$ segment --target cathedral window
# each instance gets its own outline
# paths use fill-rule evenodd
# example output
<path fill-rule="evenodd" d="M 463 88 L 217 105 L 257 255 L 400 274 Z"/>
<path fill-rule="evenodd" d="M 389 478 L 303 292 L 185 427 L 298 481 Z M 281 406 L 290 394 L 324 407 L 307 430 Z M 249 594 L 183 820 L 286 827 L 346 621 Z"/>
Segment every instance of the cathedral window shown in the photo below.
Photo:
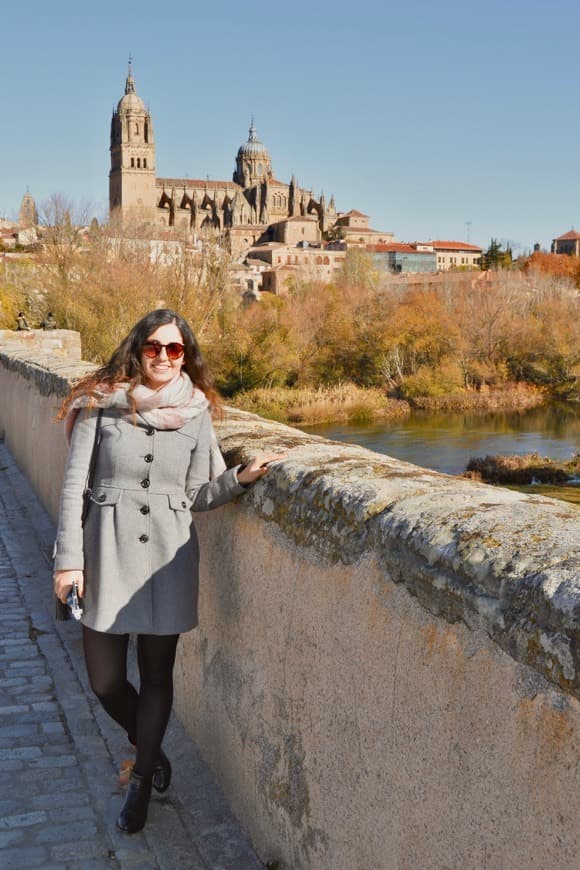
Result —
<path fill-rule="evenodd" d="M 146 169 L 147 167 L 147 158 L 143 158 L 143 168 Z"/>
<path fill-rule="evenodd" d="M 144 129 L 144 139 L 147 144 L 149 141 L 149 126 L 147 122 L 145 122 Z"/>
<path fill-rule="evenodd" d="M 139 135 L 139 124 L 137 123 L 135 123 L 135 134 Z"/>
<path fill-rule="evenodd" d="M 134 168 L 135 164 L 135 160 L 132 156 L 130 161 L 131 165 L 131 168 Z"/>

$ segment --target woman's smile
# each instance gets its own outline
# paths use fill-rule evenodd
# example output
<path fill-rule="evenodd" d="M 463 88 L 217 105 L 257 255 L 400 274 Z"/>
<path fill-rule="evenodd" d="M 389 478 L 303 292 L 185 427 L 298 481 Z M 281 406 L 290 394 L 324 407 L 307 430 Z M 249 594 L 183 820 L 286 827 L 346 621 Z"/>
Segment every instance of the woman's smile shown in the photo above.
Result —
<path fill-rule="evenodd" d="M 178 327 L 173 322 L 159 327 L 147 338 L 147 342 L 159 342 L 161 346 L 158 355 L 152 358 L 141 352 L 141 363 L 143 371 L 145 385 L 155 390 L 160 388 L 169 383 L 178 376 L 184 363 L 184 355 L 174 360 L 168 357 L 165 345 L 175 342 L 183 344 L 183 336 Z"/>

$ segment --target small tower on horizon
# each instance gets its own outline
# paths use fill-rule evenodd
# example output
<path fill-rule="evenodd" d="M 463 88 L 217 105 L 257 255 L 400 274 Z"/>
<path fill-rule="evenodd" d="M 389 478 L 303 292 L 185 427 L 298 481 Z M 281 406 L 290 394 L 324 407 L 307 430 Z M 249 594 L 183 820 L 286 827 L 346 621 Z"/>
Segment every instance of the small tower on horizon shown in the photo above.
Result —
<path fill-rule="evenodd" d="M 38 225 L 38 214 L 35 201 L 27 187 L 27 190 L 22 199 L 19 214 L 19 225 L 23 227 L 32 227 Z"/>
<path fill-rule="evenodd" d="M 148 223 L 153 221 L 155 216 L 156 173 L 155 162 L 155 147 L 151 117 L 142 100 L 136 93 L 132 67 L 132 60 L 130 56 L 124 94 L 113 113 L 111 124 L 110 141 L 111 168 L 109 178 L 109 205 L 111 217 L 118 216 L 124 223 L 129 219 L 137 223 Z"/>

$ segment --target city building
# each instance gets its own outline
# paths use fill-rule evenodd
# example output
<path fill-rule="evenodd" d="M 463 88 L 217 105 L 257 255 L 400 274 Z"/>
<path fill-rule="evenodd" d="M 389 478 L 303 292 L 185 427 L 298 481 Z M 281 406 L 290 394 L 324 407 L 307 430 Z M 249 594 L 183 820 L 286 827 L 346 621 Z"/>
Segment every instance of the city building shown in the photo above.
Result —
<path fill-rule="evenodd" d="M 311 190 L 301 187 L 293 175 L 287 184 L 274 178 L 270 153 L 258 137 L 253 120 L 250 126 L 248 139 L 238 148 L 232 180 L 218 180 L 187 178 L 160 178 L 156 176 L 156 152 L 152 118 L 142 99 L 138 96 L 130 62 L 124 93 L 113 113 L 110 134 L 110 151 L 109 200 L 111 221 L 121 221 L 123 226 L 134 224 L 140 227 L 173 228 L 200 235 L 205 231 L 219 236 L 235 257 L 243 258 L 248 249 L 258 243 L 273 241 L 289 244 L 305 241 L 316 242 L 334 229 L 346 238 L 355 237 L 362 243 L 373 241 L 391 241 L 392 233 L 381 233 L 368 227 L 368 217 L 359 212 L 337 213 L 333 196 L 327 203 L 323 193 L 317 198 Z"/>
<path fill-rule="evenodd" d="M 344 242 L 349 246 L 363 246 L 371 244 L 386 244 L 394 241 L 394 234 L 390 232 L 383 232 L 369 227 L 369 216 L 354 209 L 348 212 L 337 216 L 335 224 L 330 234 L 333 239 Z"/>
<path fill-rule="evenodd" d="M 376 267 L 382 271 L 389 272 L 396 274 L 403 273 L 433 273 L 437 271 L 437 255 L 431 246 L 418 243 L 393 243 L 386 244 L 367 245 L 366 250 L 372 255 Z"/>
<path fill-rule="evenodd" d="M 311 245 L 307 242 L 302 242 L 297 245 L 287 245 L 280 243 L 268 243 L 252 247 L 246 259 L 246 264 L 262 266 L 260 289 L 278 294 L 285 292 L 292 281 L 316 281 L 328 283 L 335 279 L 342 269 L 346 254 L 346 249 L 333 250 L 322 244 Z"/>
<path fill-rule="evenodd" d="M 570 231 L 552 240 L 551 252 L 557 254 L 564 254 L 574 256 L 580 256 L 580 233 L 576 231 L 572 228 Z"/>
<path fill-rule="evenodd" d="M 469 268 L 480 268 L 483 251 L 482 247 L 459 241 L 432 240 L 426 243 L 435 253 L 437 257 L 437 271 L 446 271 L 450 269 Z"/>

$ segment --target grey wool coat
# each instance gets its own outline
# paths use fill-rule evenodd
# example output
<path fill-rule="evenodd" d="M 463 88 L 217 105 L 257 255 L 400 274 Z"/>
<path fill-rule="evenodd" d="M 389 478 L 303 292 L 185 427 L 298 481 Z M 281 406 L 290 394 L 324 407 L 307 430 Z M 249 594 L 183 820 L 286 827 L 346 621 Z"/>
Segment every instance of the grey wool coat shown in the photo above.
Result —
<path fill-rule="evenodd" d="M 192 629 L 197 623 L 199 546 L 191 511 L 204 511 L 219 507 L 245 491 L 237 480 L 237 466 L 209 481 L 211 420 L 207 409 L 176 431 L 151 428 L 142 418 L 113 408 L 103 410 L 99 443 L 89 507 L 83 526 L 81 517 L 84 493 L 96 429 L 98 410 L 81 411 L 74 426 L 64 477 L 55 550 L 55 570 L 82 569 L 85 577 L 85 612 L 82 622 L 90 628 L 108 633 L 177 634 Z"/>

